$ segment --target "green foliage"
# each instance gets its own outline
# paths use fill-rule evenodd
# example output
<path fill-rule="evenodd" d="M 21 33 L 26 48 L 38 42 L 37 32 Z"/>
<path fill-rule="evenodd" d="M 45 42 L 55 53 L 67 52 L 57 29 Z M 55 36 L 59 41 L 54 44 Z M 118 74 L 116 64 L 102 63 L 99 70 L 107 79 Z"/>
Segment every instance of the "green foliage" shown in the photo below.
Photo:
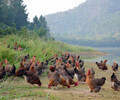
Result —
<path fill-rule="evenodd" d="M 23 0 L 1 0 L 0 5 L 0 10 L 1 8 L 0 13 L 0 23 L 2 23 L 6 25 L 11 27 L 13 24 L 13 23 L 16 24 L 16 28 L 19 29 L 23 26 L 26 26 L 27 24 L 28 13 L 27 15 L 26 12 L 26 8 L 25 10 L 26 6 L 26 5 L 23 4 Z"/>
<path fill-rule="evenodd" d="M 44 17 L 42 15 L 38 18 L 36 15 L 33 19 L 33 22 L 29 23 L 28 25 L 28 29 L 33 30 L 38 36 L 44 38 L 42 37 L 49 38 L 51 37 L 49 31 L 48 26 L 47 28 L 47 23 Z"/>
<path fill-rule="evenodd" d="M 8 59 L 8 61 L 12 64 L 14 63 L 18 69 L 19 65 L 19 63 L 24 55 L 30 54 L 30 58 L 31 57 L 35 55 L 37 56 L 37 60 L 44 61 L 50 58 L 55 54 L 60 54 L 60 52 L 66 52 L 64 51 L 75 52 L 80 52 L 95 51 L 95 50 L 89 47 L 83 47 L 75 46 L 59 42 L 53 41 L 45 41 L 41 39 L 38 37 L 34 36 L 27 38 L 27 41 L 23 36 L 13 35 L 7 35 L 3 38 L 0 38 L 0 62 L 6 59 Z M 21 45 L 21 47 L 25 50 L 21 51 L 15 51 L 14 52 L 13 47 L 15 43 L 16 42 Z M 7 48 L 7 45 L 10 44 L 10 48 Z M 6 45 L 4 47 L 4 41 L 6 41 Z"/>
<path fill-rule="evenodd" d="M 26 5 L 23 4 L 23 0 L 1 0 L 0 3 L 0 33 L 1 31 L 0 36 L 13 34 L 20 33 L 18 34 L 24 37 L 26 37 L 26 41 L 28 37 L 29 39 L 29 34 L 27 33 L 31 33 L 31 34 L 39 36 L 40 38 L 44 38 L 43 37 L 47 39 L 48 38 L 52 38 L 49 33 L 49 30 L 47 26 L 47 23 L 44 17 L 42 15 L 38 18 L 36 15 L 33 19 L 33 22 L 28 22 L 28 14 L 26 12 Z M 27 32 L 30 30 L 31 30 L 31 32 Z M 19 32 L 15 32 L 17 31 L 19 30 Z"/>

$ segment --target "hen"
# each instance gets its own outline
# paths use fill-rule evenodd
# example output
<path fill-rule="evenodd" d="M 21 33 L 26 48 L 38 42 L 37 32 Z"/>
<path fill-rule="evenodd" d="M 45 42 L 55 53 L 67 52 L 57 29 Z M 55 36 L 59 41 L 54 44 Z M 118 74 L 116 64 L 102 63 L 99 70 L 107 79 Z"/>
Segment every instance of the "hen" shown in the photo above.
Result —
<path fill-rule="evenodd" d="M 119 91 L 120 89 L 120 82 L 117 78 L 115 74 L 113 73 L 111 76 L 111 88 L 112 88 L 117 91 Z"/>
<path fill-rule="evenodd" d="M 118 65 L 115 61 L 112 66 L 112 70 L 115 71 L 119 70 L 118 69 Z"/>
<path fill-rule="evenodd" d="M 98 67 L 100 69 L 104 71 L 104 70 L 108 70 L 108 67 L 106 65 L 107 60 L 104 60 L 104 62 L 99 62 L 101 63 L 96 62 L 96 64 Z"/>
<path fill-rule="evenodd" d="M 24 74 L 25 69 L 24 66 L 22 62 L 20 62 L 20 66 L 16 71 L 15 75 L 17 76 L 21 76 L 21 78 Z"/>
<path fill-rule="evenodd" d="M 26 81 L 31 84 L 34 85 L 34 84 L 38 84 L 38 86 L 41 86 L 42 84 L 39 78 L 36 73 L 35 73 L 32 71 L 25 71 L 24 74 L 26 77 Z"/>
<path fill-rule="evenodd" d="M 12 67 L 7 60 L 7 59 L 4 60 L 5 64 L 5 71 L 7 76 L 11 76 L 16 74 L 15 73 L 16 68 L 14 64 L 13 65 Z"/>
<path fill-rule="evenodd" d="M 48 80 L 49 78 L 48 88 L 50 88 L 52 86 L 57 86 L 60 82 L 60 73 L 57 71 L 52 72 L 48 73 Z"/>
<path fill-rule="evenodd" d="M 86 83 L 89 87 L 90 88 L 90 92 L 95 92 L 95 93 L 100 91 L 101 89 L 101 85 L 102 87 L 105 83 L 106 78 L 105 77 L 99 78 L 94 78 L 94 76 L 95 75 L 91 74 L 91 70 L 89 69 L 86 76 Z"/>

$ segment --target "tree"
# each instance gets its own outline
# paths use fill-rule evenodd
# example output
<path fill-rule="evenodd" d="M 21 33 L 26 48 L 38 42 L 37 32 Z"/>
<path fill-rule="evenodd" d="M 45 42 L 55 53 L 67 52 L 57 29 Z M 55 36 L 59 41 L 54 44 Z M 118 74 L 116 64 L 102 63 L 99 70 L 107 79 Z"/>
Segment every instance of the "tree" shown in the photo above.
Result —
<path fill-rule="evenodd" d="M 23 0 L 0 0 L 0 24 L 5 24 L 6 26 L 10 26 L 10 27 L 14 24 L 16 24 L 16 28 L 19 29 L 23 26 L 27 26 L 28 20 L 27 22 L 28 16 L 28 14 L 26 14 L 26 8 L 25 10 L 26 6 L 26 5 L 23 4 Z"/>

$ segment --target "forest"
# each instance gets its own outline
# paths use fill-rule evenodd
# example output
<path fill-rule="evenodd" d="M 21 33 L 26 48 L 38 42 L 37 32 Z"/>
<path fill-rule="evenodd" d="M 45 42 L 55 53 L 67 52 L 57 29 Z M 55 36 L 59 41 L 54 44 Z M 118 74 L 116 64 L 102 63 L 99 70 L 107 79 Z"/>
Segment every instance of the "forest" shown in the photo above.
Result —
<path fill-rule="evenodd" d="M 6 35 L 9 35 L 14 34 L 28 36 L 28 35 L 37 36 L 41 38 L 52 39 L 53 39 L 50 35 L 49 29 L 47 25 L 46 19 L 41 14 L 40 17 L 34 16 L 33 21 L 34 22 L 30 22 L 28 16 L 29 13 L 27 13 L 26 5 L 23 2 L 23 0 L 0 0 L 0 37 L 2 37 Z"/>

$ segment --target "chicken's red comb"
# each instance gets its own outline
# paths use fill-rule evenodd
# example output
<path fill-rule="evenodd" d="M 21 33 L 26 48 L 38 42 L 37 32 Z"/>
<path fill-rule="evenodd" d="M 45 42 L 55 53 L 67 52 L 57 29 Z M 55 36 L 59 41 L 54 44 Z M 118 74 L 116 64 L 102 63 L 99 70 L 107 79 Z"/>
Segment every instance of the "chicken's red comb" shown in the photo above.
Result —
<path fill-rule="evenodd" d="M 90 69 L 88 69 L 88 72 L 90 72 Z"/>
<path fill-rule="evenodd" d="M 80 83 L 77 82 L 73 85 L 76 86 Z"/>

